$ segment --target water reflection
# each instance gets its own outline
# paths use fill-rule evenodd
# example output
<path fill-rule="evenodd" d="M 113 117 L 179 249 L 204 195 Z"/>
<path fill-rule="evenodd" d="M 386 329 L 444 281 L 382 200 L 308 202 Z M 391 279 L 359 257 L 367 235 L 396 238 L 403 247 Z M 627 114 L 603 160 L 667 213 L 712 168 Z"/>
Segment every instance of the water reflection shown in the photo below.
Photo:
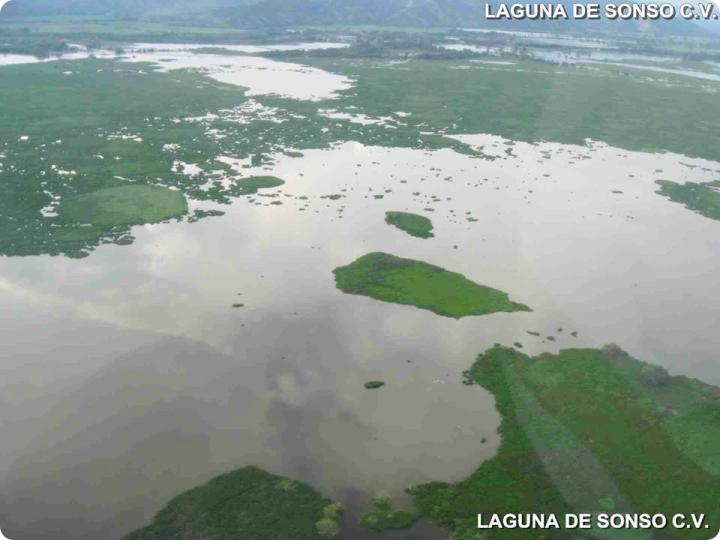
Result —
<path fill-rule="evenodd" d="M 496 452 L 498 418 L 491 396 L 478 387 L 463 387 L 460 375 L 478 353 L 496 342 L 522 342 L 527 353 L 616 341 L 635 356 L 714 382 L 720 380 L 717 363 L 720 290 L 719 225 L 655 194 L 655 180 L 708 181 L 720 165 L 670 154 L 631 153 L 602 145 L 516 144 L 491 136 L 459 137 L 497 159 L 478 159 L 453 153 L 367 147 L 349 142 L 325 151 L 307 151 L 302 159 L 280 156 L 269 172 L 288 181 L 275 198 L 244 199 L 225 209 L 227 215 L 190 224 L 164 224 L 136 228 L 132 247 L 102 246 L 86 260 L 43 257 L 0 260 L 0 301 L 6 306 L 0 323 L 5 340 L 0 415 L 6 436 L 0 455 L 0 521 L 11 539 L 113 538 L 147 521 L 170 497 L 225 471 L 251 463 L 306 480 L 350 506 L 348 521 L 381 488 L 400 496 L 407 484 L 462 478 Z M 535 311 L 451 320 L 427 312 L 340 293 L 333 284 L 332 269 L 370 251 L 385 251 L 438 264 L 505 291 Z M 384 224 L 386 210 L 423 211 L 434 220 L 436 237 L 425 242 Z M 364 390 L 363 382 L 379 379 L 388 383 L 379 391 Z M 421 527 L 412 537 L 431 538 L 438 533 Z M 372 534 L 353 529 L 351 538 L 374 538 Z M 336 201 L 320 197 L 333 192 L 345 195 Z"/>

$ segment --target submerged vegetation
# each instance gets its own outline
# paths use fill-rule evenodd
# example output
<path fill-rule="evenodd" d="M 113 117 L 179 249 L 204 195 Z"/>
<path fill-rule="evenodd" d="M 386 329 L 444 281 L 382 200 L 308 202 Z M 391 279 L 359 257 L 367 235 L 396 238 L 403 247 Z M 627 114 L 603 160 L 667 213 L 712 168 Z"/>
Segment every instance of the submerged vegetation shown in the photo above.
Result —
<path fill-rule="evenodd" d="M 720 220 L 720 181 L 716 181 L 705 183 L 691 183 L 679 184 L 674 182 L 663 180 L 657 182 L 660 187 L 659 193 L 667 197 L 674 202 L 683 203 L 686 208 L 711 219 Z"/>
<path fill-rule="evenodd" d="M 432 221 L 426 217 L 412 213 L 395 211 L 390 211 L 386 213 L 385 222 L 398 228 L 413 236 L 426 239 L 434 236 L 432 232 L 433 228 Z"/>
<path fill-rule="evenodd" d="M 283 538 L 291 538 L 299 540 L 327 540 L 336 538 L 339 533 L 338 521 L 342 513 L 342 506 L 325 498 L 307 484 L 268 473 L 256 467 L 247 467 L 218 477 L 203 485 L 177 496 L 162 510 L 157 514 L 151 525 L 127 535 L 124 540 L 174 540 L 180 538 L 211 538 L 219 540 L 267 540 Z"/>
<path fill-rule="evenodd" d="M 600 512 L 612 507 L 615 512 L 680 513 L 705 512 L 709 530 L 717 531 L 720 526 L 717 498 L 720 488 L 720 461 L 716 458 L 720 441 L 720 389 L 686 377 L 669 375 L 664 369 L 634 359 L 613 344 L 601 349 L 572 349 L 530 357 L 511 348 L 495 347 L 480 355 L 470 371 L 473 380 L 494 394 L 502 420 L 499 430 L 502 440 L 497 455 L 480 466 L 470 477 L 456 484 L 430 483 L 409 490 L 421 514 L 454 531 L 453 538 L 475 538 L 478 513 L 533 513 Z M 503 530 L 503 538 L 546 538 L 543 534 L 528 537 L 528 530 Z M 684 537 L 704 539 L 709 535 L 705 529 L 683 531 Z M 572 538 L 573 532 L 559 530 L 556 538 Z"/>
<path fill-rule="evenodd" d="M 187 213 L 187 202 L 181 192 L 161 187 L 145 185 L 128 185 L 110 188 L 106 188 L 87 194 L 64 200 L 58 207 L 60 222 L 87 224 L 102 227 L 114 227 L 159 222 L 175 217 L 180 217 Z"/>
<path fill-rule="evenodd" d="M 471 281 L 460 274 L 420 261 L 402 258 L 384 253 L 371 253 L 358 259 L 351 264 L 334 270 L 337 286 L 343 293 L 366 296 L 387 302 L 414 306 L 431 311 L 439 315 L 456 318 L 500 312 L 529 311 L 529 307 L 510 301 L 506 293 Z"/>

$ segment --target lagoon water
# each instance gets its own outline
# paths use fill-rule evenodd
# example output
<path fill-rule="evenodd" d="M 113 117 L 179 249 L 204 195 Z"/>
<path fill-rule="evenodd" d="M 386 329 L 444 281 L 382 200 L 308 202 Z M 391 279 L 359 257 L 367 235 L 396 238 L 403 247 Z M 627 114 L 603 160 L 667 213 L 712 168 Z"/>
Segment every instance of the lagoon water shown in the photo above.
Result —
<path fill-rule="evenodd" d="M 345 77 L 318 69 L 291 63 L 272 60 L 264 57 L 247 55 L 199 54 L 192 52 L 201 46 L 194 44 L 166 44 L 162 45 L 138 44 L 129 48 L 126 60 L 134 62 L 149 62 L 158 66 L 163 70 L 188 69 L 197 70 L 218 81 L 248 88 L 247 95 L 274 94 L 304 100 L 330 99 L 339 91 L 349 88 L 353 82 Z M 302 50 L 346 47 L 343 43 L 304 43 L 296 45 L 274 46 L 220 46 L 238 53 L 255 53 L 276 50 Z"/>
<path fill-rule="evenodd" d="M 275 94 L 290 98 L 311 100 L 332 98 L 337 92 L 351 86 L 353 82 L 345 77 L 318 69 L 251 55 L 264 52 L 275 51 L 330 49 L 348 47 L 345 43 L 311 42 L 295 44 L 259 46 L 253 45 L 218 45 L 217 47 L 239 54 L 196 54 L 197 49 L 213 46 L 198 44 L 163 44 L 141 43 L 129 45 L 121 56 L 124 60 L 134 62 L 148 62 L 163 70 L 191 69 L 197 70 L 218 81 L 248 88 L 247 95 Z M 104 49 L 95 51 L 79 50 L 59 56 L 42 59 L 27 55 L 0 55 L 0 66 L 44 62 L 61 59 L 66 60 L 86 59 L 91 54 L 103 58 L 114 58 L 119 56 L 113 51 Z"/>
<path fill-rule="evenodd" d="M 33 56 L 29 55 L 11 54 L 0 54 L 0 67 L 2 66 L 19 64 L 34 63 L 40 61 Z"/>
<path fill-rule="evenodd" d="M 280 176 L 285 186 L 222 208 L 227 214 L 193 223 L 172 223 L 135 227 L 133 246 L 104 245 L 83 260 L 42 257 L 0 259 L 0 331 L 2 335 L 0 394 L 0 524 L 11 539 L 113 539 L 144 523 L 173 496 L 228 470 L 250 464 L 305 480 L 349 506 L 348 525 L 376 491 L 387 490 L 400 499 L 406 486 L 432 480 L 454 481 L 463 478 L 497 451 L 499 418 L 491 395 L 478 386 L 463 386 L 460 374 L 492 343 L 521 342 L 529 354 L 615 342 L 637 357 L 710 382 L 720 382 L 717 352 L 720 348 L 720 225 L 656 194 L 656 179 L 700 182 L 718 178 L 720 164 L 677 155 L 630 152 L 589 141 L 587 146 L 513 143 L 491 135 L 458 136 L 494 159 L 476 158 L 452 152 L 370 147 L 347 141 L 328 149 L 305 151 L 302 159 L 279 155 L 273 166 L 243 171 Z M 534 311 L 450 320 L 419 309 L 343 294 L 335 288 L 332 270 L 374 250 L 431 262 L 508 293 Z M 408 210 L 429 216 L 435 224 L 435 239 L 415 239 L 383 222 L 387 210 Z M 395 538 L 442 538 L 441 532 L 428 527 Z M 384 380 L 387 386 L 375 391 L 362 388 L 367 380 Z M 347 538 L 376 538 L 354 528 Z M 556 341 L 529 335 L 529 329 Z M 342 193 L 338 200 L 320 198 Z"/>

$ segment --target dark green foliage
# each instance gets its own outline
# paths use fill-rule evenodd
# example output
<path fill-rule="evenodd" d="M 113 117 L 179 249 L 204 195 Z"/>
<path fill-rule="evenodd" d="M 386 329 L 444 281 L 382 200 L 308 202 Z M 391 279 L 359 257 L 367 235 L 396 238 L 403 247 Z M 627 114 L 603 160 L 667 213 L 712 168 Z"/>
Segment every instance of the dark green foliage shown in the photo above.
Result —
<path fill-rule="evenodd" d="M 369 381 L 363 384 L 366 389 L 377 389 L 382 387 L 386 384 L 382 381 Z"/>
<path fill-rule="evenodd" d="M 658 192 L 674 202 L 684 203 L 685 207 L 695 212 L 711 219 L 720 220 L 720 181 L 716 181 L 705 183 L 690 183 L 680 184 L 673 182 L 664 180 L 656 181 L 662 187 Z"/>
<path fill-rule="evenodd" d="M 225 215 L 225 212 L 216 210 L 206 210 L 198 209 L 194 211 L 193 215 L 188 218 L 188 222 L 196 222 L 204 218 L 211 217 L 217 217 Z"/>
<path fill-rule="evenodd" d="M 528 307 L 510 301 L 506 293 L 473 282 L 461 275 L 424 262 L 397 257 L 386 253 L 371 253 L 360 258 L 349 265 L 334 269 L 337 287 L 345 293 L 361 295 L 388 302 L 410 305 L 429 310 L 439 315 L 456 318 L 472 315 L 480 315 L 498 312 L 529 311 Z"/>
<path fill-rule="evenodd" d="M 239 180 L 238 184 L 243 195 L 248 195 L 257 193 L 258 190 L 263 189 L 267 189 L 277 187 L 282 185 L 286 182 L 276 177 L 270 176 L 255 176 Z"/>
<path fill-rule="evenodd" d="M 658 387 L 656 380 L 644 381 L 649 365 L 632 358 L 618 348 L 564 350 L 557 355 L 545 354 L 533 358 L 509 348 L 496 347 L 479 356 L 470 373 L 475 381 L 493 393 L 503 421 L 499 430 L 502 438 L 497 456 L 481 465 L 469 478 L 453 485 L 432 483 L 410 489 L 421 514 L 455 530 L 457 539 L 476 531 L 477 513 L 512 512 L 552 513 L 606 511 L 611 504 L 616 512 L 634 511 L 654 513 L 705 512 L 712 531 L 720 529 L 720 510 L 717 505 L 720 483 L 717 452 L 720 442 L 720 389 L 683 377 L 671 377 Z M 504 531 L 502 538 L 547 538 L 547 532 Z M 683 531 L 683 538 L 707 538 L 707 531 Z M 554 530 L 551 538 L 576 538 L 571 534 Z M 675 538 L 671 532 L 657 532 L 659 538 Z M 673 414 L 663 414 L 672 406 Z"/>
<path fill-rule="evenodd" d="M 344 511 L 343 505 L 334 502 L 327 505 L 323 508 L 323 516 L 316 524 L 316 530 L 321 537 L 327 539 L 335 539 L 340 533 L 339 521 Z"/>
<path fill-rule="evenodd" d="M 205 538 L 217 540 L 282 540 L 291 538 L 295 540 L 321 540 L 335 537 L 332 532 L 342 511 L 341 507 L 324 498 L 307 484 L 271 474 L 254 467 L 247 467 L 216 478 L 175 498 L 157 514 L 151 525 L 126 536 L 124 540 L 181 540 L 187 538 Z"/>
<path fill-rule="evenodd" d="M 47 58 L 54 55 L 59 55 L 73 51 L 64 39 L 59 38 L 47 37 L 32 39 L 28 39 L 28 36 L 7 36 L 4 40 L 0 41 L 0 54 L 12 54 L 29 55 L 41 58 Z M 2 39 L 2 34 L 0 31 L 0 39 Z"/>
<path fill-rule="evenodd" d="M 393 510 L 390 495 L 382 493 L 373 498 L 372 509 L 362 515 L 360 521 L 361 525 L 377 532 L 383 532 L 411 528 L 417 522 L 418 516 L 410 512 L 399 510 Z"/>
<path fill-rule="evenodd" d="M 432 232 L 433 226 L 432 221 L 426 217 L 412 213 L 395 211 L 388 211 L 385 220 L 388 224 L 393 225 L 413 236 L 421 238 L 430 238 L 434 236 Z"/>

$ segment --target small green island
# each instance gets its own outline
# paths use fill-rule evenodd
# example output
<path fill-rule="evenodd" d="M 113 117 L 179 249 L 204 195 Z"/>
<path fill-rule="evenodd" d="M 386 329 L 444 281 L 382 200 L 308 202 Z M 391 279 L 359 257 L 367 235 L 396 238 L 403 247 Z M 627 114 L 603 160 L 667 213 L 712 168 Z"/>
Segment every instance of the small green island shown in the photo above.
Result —
<path fill-rule="evenodd" d="M 439 315 L 458 319 L 466 316 L 487 314 L 499 312 L 532 311 L 527 306 L 511 301 L 506 293 L 474 282 L 457 273 L 420 261 L 402 258 L 385 253 L 377 252 L 360 257 L 352 263 L 334 270 L 337 288 L 346 294 L 361 295 L 387 302 L 413 306 L 431 311 Z"/>
<path fill-rule="evenodd" d="M 364 384 L 364 388 L 369 389 L 378 389 L 384 386 L 386 382 L 380 381 L 369 381 L 365 383 Z"/>
<path fill-rule="evenodd" d="M 704 183 L 689 183 L 681 184 L 665 180 L 660 180 L 656 182 L 660 187 L 658 193 L 668 198 L 672 201 L 684 204 L 686 208 L 711 219 L 720 220 L 720 180 Z"/>
<path fill-rule="evenodd" d="M 682 376 L 671 376 L 665 369 L 634 359 L 614 344 L 600 349 L 568 349 L 556 354 L 545 353 L 533 358 L 512 348 L 497 346 L 480 355 L 467 375 L 494 395 L 501 418 L 501 443 L 496 456 L 482 464 L 471 476 L 455 484 L 433 482 L 408 489 L 420 515 L 454 531 L 451 540 L 486 538 L 477 534 L 477 515 L 508 512 L 554 514 L 586 512 L 645 513 L 681 513 L 704 512 L 708 529 L 683 530 L 682 538 L 705 540 L 720 528 L 720 453 L 720 388 Z M 556 535 L 528 534 L 528 530 L 506 529 L 502 539 L 578 538 L 568 531 L 558 531 Z M 670 531 L 659 538 L 679 538 Z"/>
<path fill-rule="evenodd" d="M 415 237 L 426 239 L 435 236 L 432 232 L 433 228 L 432 221 L 427 217 L 412 213 L 396 211 L 390 211 L 386 213 L 385 220 L 387 224 L 392 225 L 404 231 L 408 234 Z"/>
<path fill-rule="evenodd" d="M 396 530 L 408 529 L 415 525 L 418 519 L 416 514 L 403 510 L 393 510 L 391 498 L 389 494 L 383 492 L 374 497 L 372 503 L 372 509 L 361 516 L 360 520 L 360 524 L 365 527 L 379 533 Z"/>
<path fill-rule="evenodd" d="M 241 195 L 250 195 L 255 194 L 262 189 L 268 189 L 278 187 L 285 184 L 284 180 L 273 176 L 254 176 L 238 180 L 237 185 Z"/>
<path fill-rule="evenodd" d="M 87 224 L 99 227 L 112 227 L 136 225 L 159 222 L 185 215 L 188 210 L 186 198 L 180 191 L 158 186 L 134 184 L 106 188 L 64 200 L 59 206 L 57 211 L 60 222 Z"/>
<path fill-rule="evenodd" d="M 211 538 L 217 540 L 271 540 L 275 539 L 324 540 L 337 538 L 340 532 L 338 521 L 343 511 L 342 506 L 327 499 L 307 484 L 284 477 L 274 475 L 256 467 L 246 467 L 218 477 L 201 486 L 190 490 L 176 497 L 157 514 L 151 524 L 126 536 L 123 540 L 177 540 L 183 538 Z"/>

